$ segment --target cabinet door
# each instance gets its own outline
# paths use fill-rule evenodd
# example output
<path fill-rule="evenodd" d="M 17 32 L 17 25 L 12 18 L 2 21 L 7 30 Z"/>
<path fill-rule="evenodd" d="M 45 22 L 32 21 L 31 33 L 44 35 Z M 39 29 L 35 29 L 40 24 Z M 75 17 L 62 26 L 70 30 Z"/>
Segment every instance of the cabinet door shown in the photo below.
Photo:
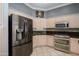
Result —
<path fill-rule="evenodd" d="M 38 46 L 39 42 L 38 40 L 38 36 L 33 36 L 33 48 Z"/>
<path fill-rule="evenodd" d="M 69 20 L 69 27 L 72 28 L 79 28 L 79 14 L 74 14 L 76 15 L 72 15 L 67 17 L 68 19 L 66 20 Z"/>
<path fill-rule="evenodd" d="M 39 35 L 38 38 L 38 45 L 41 46 L 46 46 L 47 44 L 47 42 L 46 35 Z"/>
<path fill-rule="evenodd" d="M 51 18 L 47 20 L 45 20 L 46 22 L 46 28 L 55 28 L 55 18 Z"/>
<path fill-rule="evenodd" d="M 46 19 L 39 19 L 37 18 L 33 20 L 33 28 L 41 29 L 46 28 Z M 40 24 L 40 25 L 39 26 L 39 24 Z"/>
<path fill-rule="evenodd" d="M 54 37 L 49 35 L 46 37 L 47 41 L 47 45 L 53 47 L 54 47 Z"/>
<path fill-rule="evenodd" d="M 71 38 L 70 43 L 70 50 L 71 52 L 79 54 L 79 38 Z"/>
<path fill-rule="evenodd" d="M 46 35 L 35 35 L 37 36 L 33 36 L 33 47 L 42 46 L 48 45 L 47 44 L 47 42 Z"/>

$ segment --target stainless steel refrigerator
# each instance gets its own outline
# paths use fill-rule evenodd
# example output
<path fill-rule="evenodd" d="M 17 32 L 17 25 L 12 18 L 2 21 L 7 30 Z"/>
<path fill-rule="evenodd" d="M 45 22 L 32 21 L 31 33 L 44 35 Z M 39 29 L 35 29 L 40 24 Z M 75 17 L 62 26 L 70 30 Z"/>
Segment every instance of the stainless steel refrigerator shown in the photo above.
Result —
<path fill-rule="evenodd" d="M 9 27 L 8 25 L 9 33 L 9 55 L 12 56 L 27 56 L 31 55 L 33 49 L 32 46 L 33 46 L 32 41 L 32 19 L 31 19 L 21 16 L 13 14 L 12 13 L 9 17 L 9 25 L 8 23 Z"/>

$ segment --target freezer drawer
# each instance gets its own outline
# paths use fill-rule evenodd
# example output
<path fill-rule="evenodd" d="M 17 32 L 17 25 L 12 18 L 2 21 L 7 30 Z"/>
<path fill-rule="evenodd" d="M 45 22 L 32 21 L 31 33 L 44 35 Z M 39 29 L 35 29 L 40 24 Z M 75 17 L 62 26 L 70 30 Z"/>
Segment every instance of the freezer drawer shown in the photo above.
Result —
<path fill-rule="evenodd" d="M 13 50 L 13 51 L 12 54 L 13 52 L 13 56 L 27 56 L 31 55 L 33 48 L 32 47 L 32 43 L 30 42 L 31 43 L 21 45 L 19 46 L 13 47 L 12 51 Z"/>

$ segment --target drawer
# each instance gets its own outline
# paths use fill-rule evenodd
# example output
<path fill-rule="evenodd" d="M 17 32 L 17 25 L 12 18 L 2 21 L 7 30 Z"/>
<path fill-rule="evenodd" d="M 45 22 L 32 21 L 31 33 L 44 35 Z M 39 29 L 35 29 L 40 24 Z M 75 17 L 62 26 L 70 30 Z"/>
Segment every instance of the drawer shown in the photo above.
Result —
<path fill-rule="evenodd" d="M 59 39 L 55 39 L 56 44 L 57 43 L 69 45 L 69 40 L 65 40 Z"/>
<path fill-rule="evenodd" d="M 46 31 L 33 31 L 33 35 L 46 35 Z"/>
<path fill-rule="evenodd" d="M 69 46 L 64 45 L 56 43 L 55 42 L 55 47 L 56 47 L 63 50 L 69 51 Z"/>

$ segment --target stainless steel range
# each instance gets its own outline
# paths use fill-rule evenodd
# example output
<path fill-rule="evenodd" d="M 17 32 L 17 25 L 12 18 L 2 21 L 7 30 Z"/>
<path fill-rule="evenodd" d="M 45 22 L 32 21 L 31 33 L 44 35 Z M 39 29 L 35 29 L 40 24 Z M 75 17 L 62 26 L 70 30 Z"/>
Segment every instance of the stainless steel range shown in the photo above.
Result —
<path fill-rule="evenodd" d="M 63 51 L 68 52 L 70 48 L 68 47 L 70 46 L 69 41 L 70 37 L 68 35 L 60 34 L 56 34 L 55 36 L 54 34 L 55 44 L 55 49 L 57 49 Z"/>

